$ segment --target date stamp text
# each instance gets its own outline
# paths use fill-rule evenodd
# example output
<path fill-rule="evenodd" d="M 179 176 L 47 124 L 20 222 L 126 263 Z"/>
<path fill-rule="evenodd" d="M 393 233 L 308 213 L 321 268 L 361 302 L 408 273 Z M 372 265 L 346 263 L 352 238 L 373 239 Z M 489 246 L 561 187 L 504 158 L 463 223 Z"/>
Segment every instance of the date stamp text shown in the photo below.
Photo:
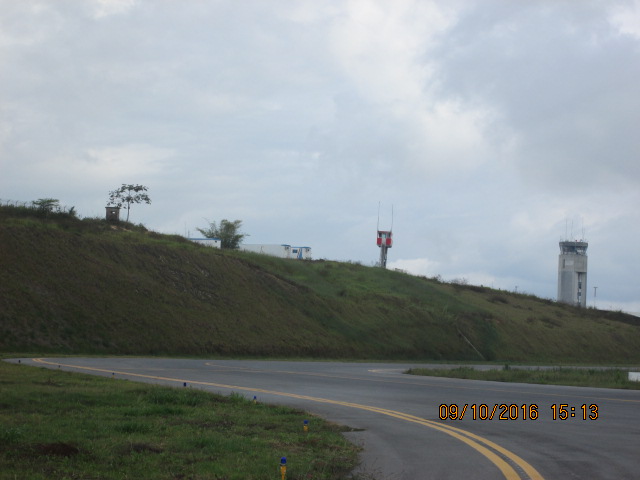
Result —
<path fill-rule="evenodd" d="M 440 404 L 439 409 L 439 419 L 444 420 L 462 420 L 466 418 L 473 420 L 501 420 L 505 421 L 522 420 L 539 420 L 542 411 L 550 413 L 545 418 L 564 421 L 572 419 L 591 420 L 597 420 L 599 416 L 598 404 L 585 404 L 573 406 L 568 404 L 553 404 L 546 410 L 541 410 L 537 404 L 503 404 Z"/>

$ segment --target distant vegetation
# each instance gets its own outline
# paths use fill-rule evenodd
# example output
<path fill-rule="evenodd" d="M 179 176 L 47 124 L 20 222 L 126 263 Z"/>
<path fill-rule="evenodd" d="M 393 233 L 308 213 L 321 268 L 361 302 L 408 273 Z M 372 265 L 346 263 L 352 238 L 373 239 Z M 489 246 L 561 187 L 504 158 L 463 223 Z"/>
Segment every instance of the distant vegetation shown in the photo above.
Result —
<path fill-rule="evenodd" d="M 569 368 L 565 367 L 549 368 L 522 368 L 512 367 L 507 364 L 501 369 L 480 370 L 472 367 L 443 368 L 439 369 L 413 368 L 404 373 L 415 375 L 478 380 L 521 383 L 584 386 L 603 388 L 640 389 L 640 382 L 630 381 L 628 377 L 628 370 L 616 368 Z"/>
<path fill-rule="evenodd" d="M 0 351 L 84 354 L 132 354 L 387 359 L 523 362 L 639 363 L 640 359 L 640 319 L 623 313 L 582 309 L 526 295 L 459 283 L 454 284 L 356 264 L 327 261 L 295 261 L 244 252 L 205 248 L 176 235 L 162 235 L 124 221 L 114 225 L 97 218 L 80 219 L 68 212 L 44 212 L 24 206 L 0 206 Z"/>
<path fill-rule="evenodd" d="M 130 209 L 132 204 L 136 204 L 143 203 L 150 204 L 151 200 L 147 193 L 148 187 L 136 184 L 123 184 L 117 189 L 109 192 L 109 206 L 114 206 L 118 208 L 125 207 L 127 211 L 126 221 L 128 222 L 129 220 Z"/>
<path fill-rule="evenodd" d="M 226 219 L 222 219 L 219 226 L 218 226 L 215 221 L 209 221 L 209 226 L 206 228 L 196 228 L 205 238 L 216 238 L 221 240 L 220 246 L 224 249 L 238 249 L 241 243 L 248 234 L 241 233 L 242 221 L 240 220 L 230 221 Z"/>

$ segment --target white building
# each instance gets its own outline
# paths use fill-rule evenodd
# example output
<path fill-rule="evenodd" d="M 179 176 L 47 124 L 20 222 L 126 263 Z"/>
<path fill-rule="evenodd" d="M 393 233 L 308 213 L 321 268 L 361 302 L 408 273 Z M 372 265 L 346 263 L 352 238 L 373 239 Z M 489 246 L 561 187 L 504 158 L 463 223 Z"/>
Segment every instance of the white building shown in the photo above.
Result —
<path fill-rule="evenodd" d="M 293 246 L 291 246 L 291 258 L 294 258 L 302 260 L 311 260 L 311 247 L 303 246 L 299 247 Z"/>
<path fill-rule="evenodd" d="M 265 254 L 281 258 L 289 258 L 305 260 L 307 259 L 311 259 L 311 247 L 302 246 L 302 247 L 293 246 L 286 244 L 242 244 L 240 247 L 241 250 Z"/>
<path fill-rule="evenodd" d="M 561 241 L 559 244 L 561 252 L 559 256 L 558 269 L 558 301 L 569 304 L 586 307 L 587 277 L 587 253 L 588 243 L 583 240 L 575 241 Z"/>

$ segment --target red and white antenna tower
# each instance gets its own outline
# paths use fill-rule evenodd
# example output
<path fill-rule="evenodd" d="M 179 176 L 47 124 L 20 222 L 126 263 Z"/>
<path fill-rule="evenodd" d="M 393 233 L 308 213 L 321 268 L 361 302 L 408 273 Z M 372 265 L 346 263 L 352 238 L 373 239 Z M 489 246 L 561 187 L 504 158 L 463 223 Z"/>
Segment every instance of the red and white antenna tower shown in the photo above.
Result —
<path fill-rule="evenodd" d="M 380 202 L 379 204 L 378 213 L 377 236 L 377 244 L 380 249 L 380 257 L 378 265 L 383 268 L 386 268 L 387 258 L 387 253 L 388 249 L 392 247 L 393 241 L 392 237 L 393 219 L 393 205 L 391 213 L 392 213 L 391 228 L 388 230 L 380 230 L 379 226 L 380 214 Z"/>

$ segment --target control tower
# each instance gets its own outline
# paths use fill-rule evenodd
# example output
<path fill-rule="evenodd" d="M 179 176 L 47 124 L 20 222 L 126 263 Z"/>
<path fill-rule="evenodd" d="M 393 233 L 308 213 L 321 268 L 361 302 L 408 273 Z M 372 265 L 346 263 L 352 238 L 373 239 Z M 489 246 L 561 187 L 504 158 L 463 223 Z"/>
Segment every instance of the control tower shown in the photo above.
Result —
<path fill-rule="evenodd" d="M 587 278 L 587 252 L 588 243 L 584 240 L 574 241 L 562 241 L 559 243 L 560 251 L 558 267 L 558 294 L 557 301 L 582 307 L 586 307 Z"/>

